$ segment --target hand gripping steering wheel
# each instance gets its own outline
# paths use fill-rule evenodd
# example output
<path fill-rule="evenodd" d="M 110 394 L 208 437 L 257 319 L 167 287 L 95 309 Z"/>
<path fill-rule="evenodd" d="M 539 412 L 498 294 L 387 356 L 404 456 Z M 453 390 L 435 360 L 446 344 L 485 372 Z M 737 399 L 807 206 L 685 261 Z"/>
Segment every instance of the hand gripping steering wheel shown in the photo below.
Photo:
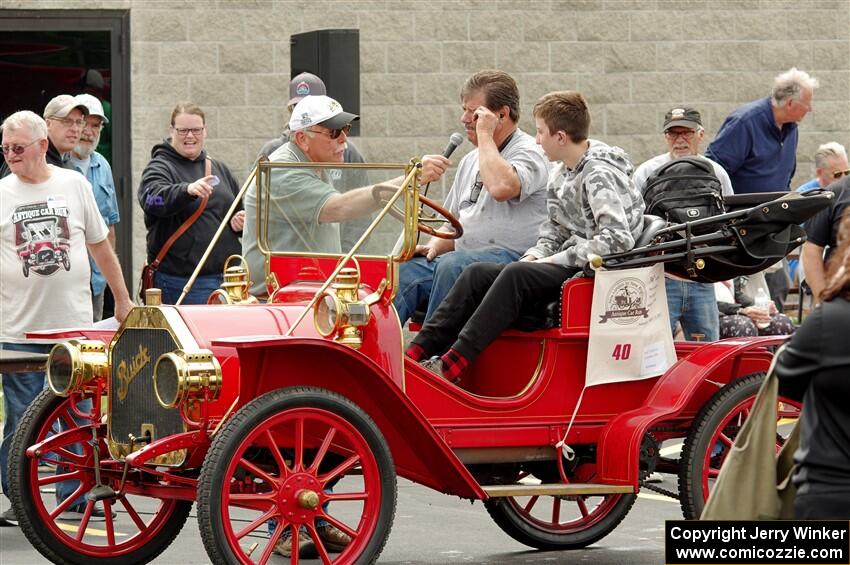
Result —
<path fill-rule="evenodd" d="M 462 225 L 456 217 L 441 205 L 419 193 L 418 199 L 422 206 L 417 227 L 420 232 L 442 239 L 459 239 L 463 233 Z M 389 184 L 376 184 L 372 190 L 372 195 L 376 202 L 385 205 L 400 187 Z M 403 208 L 399 207 L 398 199 L 388 211 L 394 217 L 402 221 L 406 218 Z M 439 226 L 448 223 L 452 231 L 441 231 Z"/>

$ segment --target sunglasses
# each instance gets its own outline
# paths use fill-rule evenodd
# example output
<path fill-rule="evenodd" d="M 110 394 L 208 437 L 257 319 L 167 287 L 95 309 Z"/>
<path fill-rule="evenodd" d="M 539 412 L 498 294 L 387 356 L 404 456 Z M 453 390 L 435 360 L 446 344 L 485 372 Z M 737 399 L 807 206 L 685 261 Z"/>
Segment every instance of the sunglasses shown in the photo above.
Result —
<path fill-rule="evenodd" d="M 1 150 L 2 148 L 2 154 L 7 155 L 13 153 L 16 155 L 20 155 L 30 146 L 41 140 L 40 139 L 36 139 L 29 143 L 24 145 L 2 145 Z"/>
<path fill-rule="evenodd" d="M 844 170 L 836 171 L 832 173 L 832 175 L 834 179 L 838 179 L 844 176 L 850 176 L 850 169 L 846 169 Z"/>
<path fill-rule="evenodd" d="M 471 189 L 470 196 L 470 201 L 474 203 L 478 201 L 483 185 L 483 181 L 479 180 L 474 183 Z"/>
<path fill-rule="evenodd" d="M 476 175 L 476 179 L 471 187 L 469 197 L 461 203 L 461 208 L 465 208 L 471 206 L 477 202 L 480 196 L 483 186 L 483 182 L 480 178 L 480 172 Z"/>
<path fill-rule="evenodd" d="M 309 129 L 307 131 L 328 136 L 332 139 L 336 139 L 340 137 L 344 133 L 348 136 L 351 129 L 351 123 L 341 128 L 337 129 L 333 129 L 328 132 Z"/>

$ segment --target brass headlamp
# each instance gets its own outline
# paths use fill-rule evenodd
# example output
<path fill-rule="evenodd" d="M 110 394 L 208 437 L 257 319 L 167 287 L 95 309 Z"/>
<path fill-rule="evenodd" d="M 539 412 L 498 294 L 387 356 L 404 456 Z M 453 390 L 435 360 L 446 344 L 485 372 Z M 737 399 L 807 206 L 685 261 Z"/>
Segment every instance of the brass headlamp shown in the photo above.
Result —
<path fill-rule="evenodd" d="M 187 352 L 183 350 L 177 350 L 160 356 L 156 363 L 153 375 L 153 385 L 155 394 L 160 405 L 166 408 L 176 408 L 188 400 L 202 398 L 207 390 L 207 400 L 215 400 L 218 396 L 222 382 L 221 365 L 210 350 L 201 350 L 194 352 Z"/>
<path fill-rule="evenodd" d="M 47 361 L 47 381 L 50 388 L 54 393 L 60 396 L 67 396 L 97 377 L 106 377 L 108 373 L 108 358 L 104 342 L 97 340 L 71 340 L 67 342 L 57 344 L 52 348 Z"/>
<path fill-rule="evenodd" d="M 249 293 L 251 282 L 249 269 L 244 259 L 241 255 L 231 255 L 226 261 L 224 266 L 223 281 L 220 288 L 213 292 L 208 299 L 207 304 L 250 304 L 257 303 L 258 299 Z M 235 259 L 239 259 L 239 263 L 230 267 L 230 262 Z"/>
<path fill-rule="evenodd" d="M 358 269 L 347 267 L 340 271 L 330 289 L 325 292 L 314 308 L 314 324 L 318 333 L 324 337 L 335 336 L 335 340 L 356 349 L 362 345 L 362 331 L 358 328 L 369 323 L 370 315 L 370 308 L 367 302 L 359 298 L 360 277 Z"/>

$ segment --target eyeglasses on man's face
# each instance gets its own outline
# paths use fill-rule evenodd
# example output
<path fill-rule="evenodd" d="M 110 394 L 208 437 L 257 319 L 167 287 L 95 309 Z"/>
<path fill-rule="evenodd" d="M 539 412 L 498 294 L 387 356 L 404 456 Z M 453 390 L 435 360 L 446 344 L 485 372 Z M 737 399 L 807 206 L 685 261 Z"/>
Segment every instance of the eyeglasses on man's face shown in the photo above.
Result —
<path fill-rule="evenodd" d="M 692 139 L 695 134 L 695 130 L 686 129 L 684 130 L 669 130 L 664 132 L 664 135 L 668 138 L 666 139 L 674 140 L 680 137 L 684 139 L 688 140 Z"/>
<path fill-rule="evenodd" d="M 186 137 L 190 133 L 196 137 L 200 136 L 205 130 L 205 127 L 186 128 L 172 127 L 179 137 Z"/>
<path fill-rule="evenodd" d="M 36 139 L 27 144 L 23 145 L 16 144 L 12 145 L 2 145 L 1 149 L 3 155 L 7 155 L 11 153 L 18 155 L 23 154 L 26 149 L 40 140 Z"/>
<path fill-rule="evenodd" d="M 846 170 L 833 171 L 832 175 L 834 179 L 839 179 L 843 177 L 844 176 L 850 176 L 850 169 L 844 169 Z"/>
<path fill-rule="evenodd" d="M 61 123 L 66 127 L 76 126 L 80 128 L 84 128 L 87 122 L 83 119 L 62 118 L 56 117 L 47 118 Z"/>
<path fill-rule="evenodd" d="M 347 137 L 352 127 L 350 124 L 338 129 L 333 129 L 329 131 L 322 131 L 310 129 L 305 130 L 310 132 L 329 136 L 331 140 L 332 139 L 336 139 L 340 137 L 344 133 Z"/>

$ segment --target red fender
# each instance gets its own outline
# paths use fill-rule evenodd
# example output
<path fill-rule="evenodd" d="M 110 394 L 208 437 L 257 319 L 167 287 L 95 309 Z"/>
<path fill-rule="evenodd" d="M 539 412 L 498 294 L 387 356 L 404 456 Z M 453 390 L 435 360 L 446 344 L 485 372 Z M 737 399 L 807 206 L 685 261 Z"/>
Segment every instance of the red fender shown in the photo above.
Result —
<path fill-rule="evenodd" d="M 26 452 L 27 458 L 34 458 L 38 457 L 43 453 L 53 452 L 57 447 L 65 445 L 68 443 L 84 443 L 92 439 L 92 428 L 96 426 L 92 424 L 78 427 L 55 434 L 36 444 L 27 448 Z M 99 424 L 98 427 L 103 426 L 103 424 Z"/>
<path fill-rule="evenodd" d="M 240 399 L 253 399 L 268 391 L 290 386 L 314 386 L 336 392 L 354 402 L 370 416 L 384 436 L 392 453 L 398 475 L 445 493 L 473 499 L 486 499 L 487 495 L 418 409 L 383 369 L 371 359 L 351 348 L 332 341 L 316 338 L 263 336 L 214 340 L 213 345 L 237 348 L 240 364 Z"/>
<path fill-rule="evenodd" d="M 699 387 L 724 363 L 732 361 L 747 351 L 784 342 L 787 336 L 772 336 L 761 338 L 748 338 L 744 340 L 727 340 L 716 342 L 700 347 L 686 357 L 682 358 L 661 377 L 650 392 L 644 406 L 621 414 L 609 421 L 599 438 L 598 448 L 599 482 L 607 484 L 623 484 L 638 487 L 638 468 L 640 444 L 650 427 L 660 422 L 677 416 L 686 408 Z M 762 369 L 768 370 L 769 362 Z M 742 375 L 735 373 L 732 378 Z"/>
<path fill-rule="evenodd" d="M 149 464 L 151 460 L 164 454 L 183 449 L 191 449 L 196 448 L 200 445 L 207 445 L 209 442 L 205 431 L 200 430 L 191 431 L 170 435 L 155 441 L 145 446 L 141 449 L 126 456 L 125 462 L 132 467 L 142 467 Z"/>

